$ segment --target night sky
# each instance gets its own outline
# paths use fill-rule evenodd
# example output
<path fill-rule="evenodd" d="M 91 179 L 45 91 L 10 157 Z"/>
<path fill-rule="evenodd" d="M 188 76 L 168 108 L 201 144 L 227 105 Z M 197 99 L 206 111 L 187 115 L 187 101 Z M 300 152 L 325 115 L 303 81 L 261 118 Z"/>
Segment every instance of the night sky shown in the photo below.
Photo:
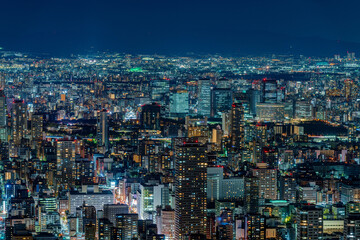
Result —
<path fill-rule="evenodd" d="M 7 50 L 49 53 L 55 55 L 64 55 L 72 53 L 84 53 L 107 50 L 130 53 L 186 54 L 190 52 L 199 53 L 217 53 L 231 55 L 238 55 L 280 53 L 290 53 L 310 55 L 329 56 L 338 53 L 344 54 L 348 51 L 360 52 L 360 0 L 262 0 L 216 0 L 103 0 L 99 1 L 67 0 L 49 0 L 45 1 L 31 0 L 2 0 L 0 10 L 0 46 Z"/>

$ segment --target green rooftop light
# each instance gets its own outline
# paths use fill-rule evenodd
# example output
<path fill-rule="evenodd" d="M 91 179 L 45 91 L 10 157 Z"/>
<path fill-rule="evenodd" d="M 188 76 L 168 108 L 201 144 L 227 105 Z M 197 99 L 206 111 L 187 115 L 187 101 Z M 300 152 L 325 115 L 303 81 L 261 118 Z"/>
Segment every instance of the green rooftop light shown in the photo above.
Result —
<path fill-rule="evenodd" d="M 128 71 L 133 72 L 143 72 L 142 68 L 140 67 L 135 67 L 137 68 L 132 68 Z"/>

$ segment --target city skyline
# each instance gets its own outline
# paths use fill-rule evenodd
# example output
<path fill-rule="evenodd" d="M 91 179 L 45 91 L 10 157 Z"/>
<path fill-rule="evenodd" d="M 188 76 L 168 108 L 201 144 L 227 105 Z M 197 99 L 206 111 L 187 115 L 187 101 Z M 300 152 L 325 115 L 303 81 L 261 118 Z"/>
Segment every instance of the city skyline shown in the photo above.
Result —
<path fill-rule="evenodd" d="M 356 31 L 360 22 L 357 18 L 360 2 L 352 0 L 235 1 L 143 0 L 71 0 L 35 1 L 16 0 L 2 2 L 0 8 L 0 240 L 305 240 L 360 240 L 360 34 Z"/>

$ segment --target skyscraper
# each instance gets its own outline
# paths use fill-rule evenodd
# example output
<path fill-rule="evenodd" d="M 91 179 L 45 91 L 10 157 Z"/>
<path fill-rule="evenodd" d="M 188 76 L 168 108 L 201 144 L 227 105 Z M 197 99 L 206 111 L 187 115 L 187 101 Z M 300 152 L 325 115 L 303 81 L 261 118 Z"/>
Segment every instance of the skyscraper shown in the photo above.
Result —
<path fill-rule="evenodd" d="M 147 104 L 142 106 L 142 109 L 140 119 L 141 126 L 146 129 L 157 130 L 161 129 L 160 128 L 160 122 L 161 106 L 156 103 L 150 103 L 152 104 Z"/>
<path fill-rule="evenodd" d="M 211 110 L 211 83 L 209 79 L 201 79 L 199 80 L 198 81 L 198 105 L 197 110 L 198 108 L 198 114 L 204 116 L 210 116 Z"/>
<path fill-rule="evenodd" d="M 260 168 L 256 168 L 252 169 L 253 176 L 257 177 L 259 182 L 259 197 L 261 198 L 275 200 L 277 199 L 277 170 L 275 169 L 271 169 L 266 167 L 266 164 L 258 164 L 257 166 Z"/>
<path fill-rule="evenodd" d="M 178 90 L 174 92 L 171 92 L 170 97 L 170 115 L 176 117 L 178 116 L 183 117 L 187 114 L 189 113 L 189 95 L 188 91 L 184 90 Z"/>
<path fill-rule="evenodd" d="M 200 143 L 197 138 L 181 138 L 176 139 L 175 154 L 176 164 L 175 171 L 176 187 L 175 196 L 176 200 L 175 205 L 175 216 L 176 239 L 179 240 L 185 239 L 186 236 L 197 233 L 201 234 L 205 234 L 206 230 L 206 194 L 207 172 L 206 146 Z"/>
<path fill-rule="evenodd" d="M 240 103 L 234 103 L 232 104 L 230 120 L 231 124 L 230 125 L 230 130 L 231 146 L 232 151 L 237 152 L 243 147 L 244 141 L 244 109 L 242 104 Z"/>
<path fill-rule="evenodd" d="M 13 102 L 11 119 L 12 121 L 12 129 L 11 133 L 12 137 L 12 141 L 10 151 L 10 156 L 14 157 L 18 157 L 19 153 L 19 148 L 25 146 L 21 144 L 24 140 L 26 135 L 26 105 L 25 105 L 23 100 L 16 100 Z"/>
<path fill-rule="evenodd" d="M 261 102 L 264 103 L 275 103 L 277 102 L 277 98 L 278 86 L 277 80 L 263 78 L 261 85 Z"/>
<path fill-rule="evenodd" d="M 296 213 L 296 234 L 297 240 L 306 239 L 321 239 L 323 235 L 323 210 L 319 208 L 318 207 L 317 209 L 315 205 L 303 205 L 299 207 L 298 206 Z"/>
<path fill-rule="evenodd" d="M 56 150 L 57 154 L 57 176 L 60 184 L 61 186 L 62 184 L 65 189 L 69 188 L 73 181 L 73 173 L 75 165 L 75 142 L 70 140 L 62 140 L 57 142 Z"/>
<path fill-rule="evenodd" d="M 258 178 L 250 176 L 245 178 L 245 185 L 244 183 L 245 191 L 245 209 L 246 213 L 258 213 L 259 209 L 259 183 Z"/>
<path fill-rule="evenodd" d="M 230 88 L 214 88 L 211 92 L 211 116 L 214 117 L 221 117 L 221 113 L 227 112 L 231 109 L 232 99 L 232 92 Z"/>
<path fill-rule="evenodd" d="M 1 142 L 7 142 L 8 140 L 8 134 L 7 121 L 6 104 L 6 97 L 3 91 L 1 89 L 0 94 L 0 138 Z"/>
<path fill-rule="evenodd" d="M 41 143 L 43 131 L 43 115 L 41 114 L 34 114 L 33 116 L 32 114 L 31 125 L 31 136 L 32 148 L 35 149 L 37 145 L 40 145 Z"/>
<path fill-rule="evenodd" d="M 13 102 L 12 111 L 12 136 L 13 142 L 15 146 L 19 146 L 21 144 L 21 140 L 25 137 L 26 129 L 26 105 L 25 105 L 23 100 L 16 100 Z"/>
<path fill-rule="evenodd" d="M 112 238 L 112 234 L 113 224 L 106 218 L 101 218 L 99 219 L 98 220 L 98 239 L 101 240 L 111 240 Z"/>
<path fill-rule="evenodd" d="M 358 213 L 351 213 L 346 216 L 344 223 L 344 238 L 345 240 L 356 239 L 360 239 L 360 214 Z"/>
<path fill-rule="evenodd" d="M 116 225 L 117 231 L 116 238 L 114 239 L 130 240 L 137 239 L 138 233 L 138 215 L 136 214 L 118 214 L 116 217 Z"/>
<path fill-rule="evenodd" d="M 102 147 L 104 147 L 104 150 L 107 151 L 109 147 L 109 135 L 108 118 L 108 114 L 107 110 L 103 109 L 105 110 L 100 111 L 98 116 L 97 127 L 97 136 L 99 144 Z"/>

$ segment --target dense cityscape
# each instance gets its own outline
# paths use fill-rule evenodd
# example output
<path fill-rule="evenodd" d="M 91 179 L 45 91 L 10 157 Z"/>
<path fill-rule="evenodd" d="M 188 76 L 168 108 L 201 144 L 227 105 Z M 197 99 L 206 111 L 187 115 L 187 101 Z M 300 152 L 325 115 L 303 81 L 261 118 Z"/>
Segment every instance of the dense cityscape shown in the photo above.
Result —
<path fill-rule="evenodd" d="M 245 240 L 266 239 L 360 239 L 360 154 L 359 150 L 360 124 L 360 60 L 351 52 L 324 58 L 289 55 L 279 55 L 239 57 L 223 57 L 219 55 L 201 55 L 173 56 L 100 53 L 59 58 L 16 52 L 2 51 L 0 56 L 0 190 L 1 196 L 0 239 L 36 239 L 145 240 L 166 239 L 170 240 L 197 239 Z"/>

